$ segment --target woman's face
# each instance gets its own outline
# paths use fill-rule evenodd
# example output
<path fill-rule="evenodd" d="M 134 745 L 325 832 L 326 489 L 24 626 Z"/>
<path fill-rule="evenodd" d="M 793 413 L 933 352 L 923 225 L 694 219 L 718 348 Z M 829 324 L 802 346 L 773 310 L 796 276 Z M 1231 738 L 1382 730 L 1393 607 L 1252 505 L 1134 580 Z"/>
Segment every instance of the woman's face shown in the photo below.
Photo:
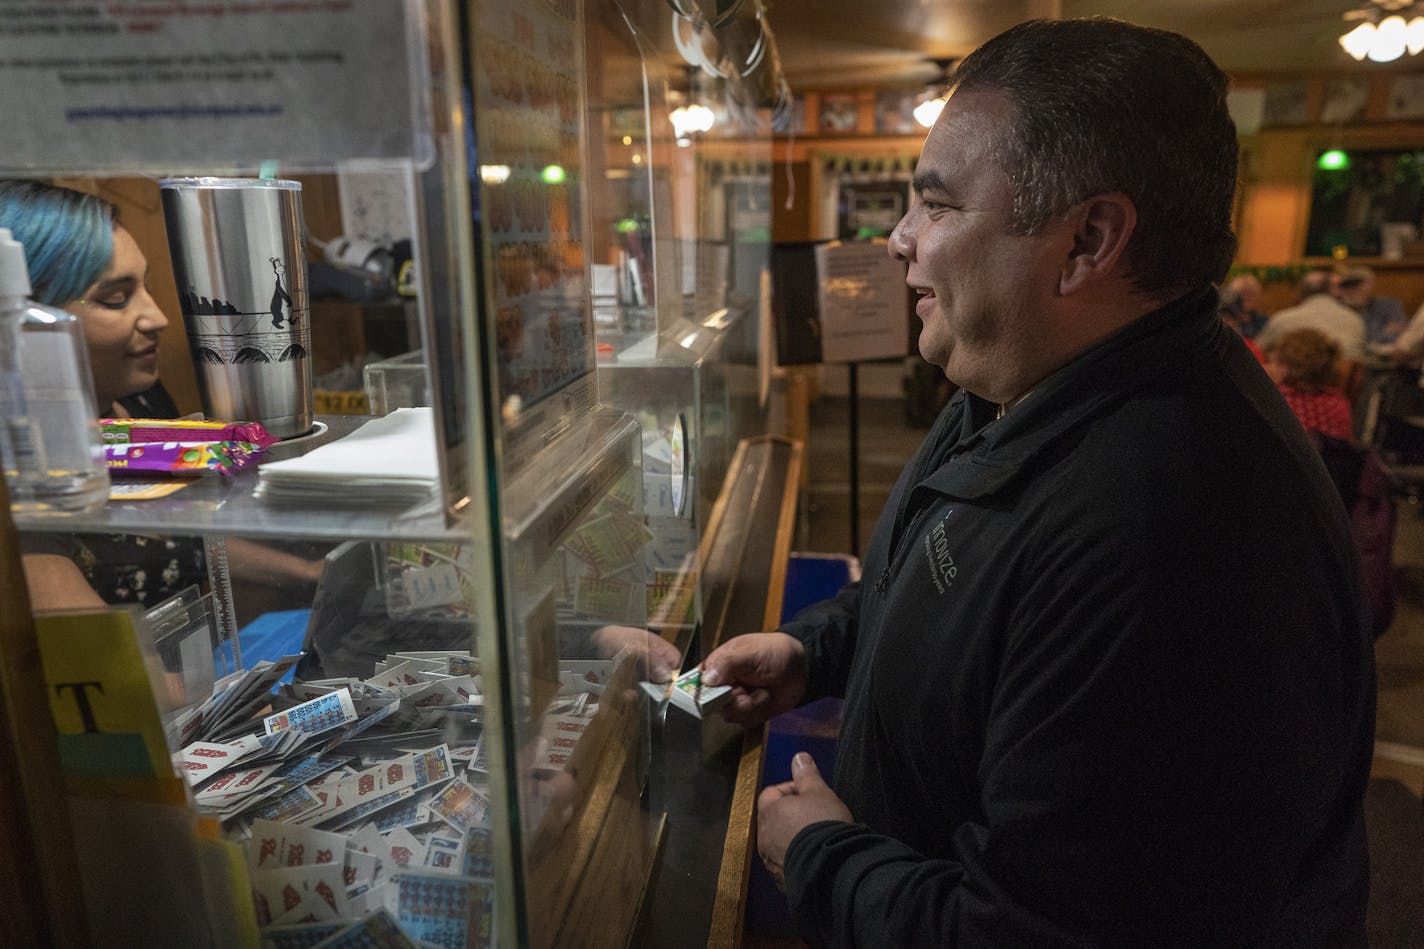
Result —
<path fill-rule="evenodd" d="M 100 415 L 108 415 L 115 400 L 149 389 L 158 379 L 158 335 L 169 323 L 145 287 L 148 262 L 125 227 L 114 227 L 114 251 L 108 265 L 97 281 L 86 290 L 82 298 L 67 303 L 63 307 L 78 316 L 83 325 Z"/>

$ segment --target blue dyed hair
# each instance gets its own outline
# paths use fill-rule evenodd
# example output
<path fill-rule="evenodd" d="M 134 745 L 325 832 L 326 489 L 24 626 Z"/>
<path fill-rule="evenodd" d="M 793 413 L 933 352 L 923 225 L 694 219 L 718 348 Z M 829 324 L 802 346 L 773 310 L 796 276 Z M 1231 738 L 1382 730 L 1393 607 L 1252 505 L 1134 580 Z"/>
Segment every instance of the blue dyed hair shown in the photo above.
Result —
<path fill-rule="evenodd" d="M 31 180 L 0 180 L 0 228 L 7 228 L 24 247 L 32 288 L 32 298 L 47 305 L 61 305 L 80 298 L 108 266 L 114 251 L 113 232 L 116 222 L 116 209 L 112 204 L 94 195 Z"/>

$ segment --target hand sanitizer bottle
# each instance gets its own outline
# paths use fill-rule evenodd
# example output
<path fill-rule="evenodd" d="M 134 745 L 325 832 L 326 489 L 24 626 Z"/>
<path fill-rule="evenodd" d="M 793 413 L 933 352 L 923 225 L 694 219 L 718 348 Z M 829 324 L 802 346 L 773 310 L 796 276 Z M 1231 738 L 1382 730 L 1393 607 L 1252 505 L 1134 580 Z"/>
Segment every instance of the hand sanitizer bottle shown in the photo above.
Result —
<path fill-rule="evenodd" d="M 8 483 L 12 512 L 43 515 L 82 512 L 98 507 L 108 499 L 109 483 L 97 421 L 96 402 L 81 322 L 74 314 L 37 304 L 28 298 L 31 288 L 23 247 L 7 229 L 0 229 L 0 462 Z"/>

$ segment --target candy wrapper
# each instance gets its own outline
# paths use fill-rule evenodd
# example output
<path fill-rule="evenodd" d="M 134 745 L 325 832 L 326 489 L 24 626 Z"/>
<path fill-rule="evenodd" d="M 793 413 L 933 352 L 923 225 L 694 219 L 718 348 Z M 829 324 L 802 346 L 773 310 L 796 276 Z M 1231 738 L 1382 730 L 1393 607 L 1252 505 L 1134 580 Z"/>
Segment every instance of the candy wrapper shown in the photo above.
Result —
<path fill-rule="evenodd" d="M 144 473 L 199 474 L 205 471 L 217 471 L 227 476 L 257 464 L 265 450 L 262 446 L 240 441 L 177 441 L 162 443 L 120 444 L 106 444 L 104 448 L 107 466 L 112 473 L 133 472 Z"/>
<path fill-rule="evenodd" d="M 198 442 L 244 442 L 261 448 L 265 448 L 280 441 L 259 423 L 226 422 L 213 420 L 112 418 L 99 420 L 103 441 L 106 446 L 139 443 Z"/>

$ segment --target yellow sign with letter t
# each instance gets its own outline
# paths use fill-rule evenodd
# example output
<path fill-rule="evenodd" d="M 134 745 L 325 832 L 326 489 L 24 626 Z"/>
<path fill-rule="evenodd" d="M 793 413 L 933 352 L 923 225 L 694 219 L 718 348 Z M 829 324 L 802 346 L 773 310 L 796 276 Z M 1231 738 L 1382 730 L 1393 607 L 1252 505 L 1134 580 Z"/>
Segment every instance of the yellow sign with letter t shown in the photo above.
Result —
<path fill-rule="evenodd" d="M 172 791 L 167 782 L 176 778 L 165 739 L 159 702 L 162 668 L 155 655 L 144 653 L 137 624 L 142 622 L 136 610 L 122 608 L 109 610 L 56 612 L 36 616 L 35 625 L 45 683 L 59 744 L 61 763 L 72 790 L 79 791 L 92 780 L 108 785 L 114 778 L 136 790 L 128 779 L 139 779 L 140 786 L 158 778 L 141 797 L 169 800 Z"/>

